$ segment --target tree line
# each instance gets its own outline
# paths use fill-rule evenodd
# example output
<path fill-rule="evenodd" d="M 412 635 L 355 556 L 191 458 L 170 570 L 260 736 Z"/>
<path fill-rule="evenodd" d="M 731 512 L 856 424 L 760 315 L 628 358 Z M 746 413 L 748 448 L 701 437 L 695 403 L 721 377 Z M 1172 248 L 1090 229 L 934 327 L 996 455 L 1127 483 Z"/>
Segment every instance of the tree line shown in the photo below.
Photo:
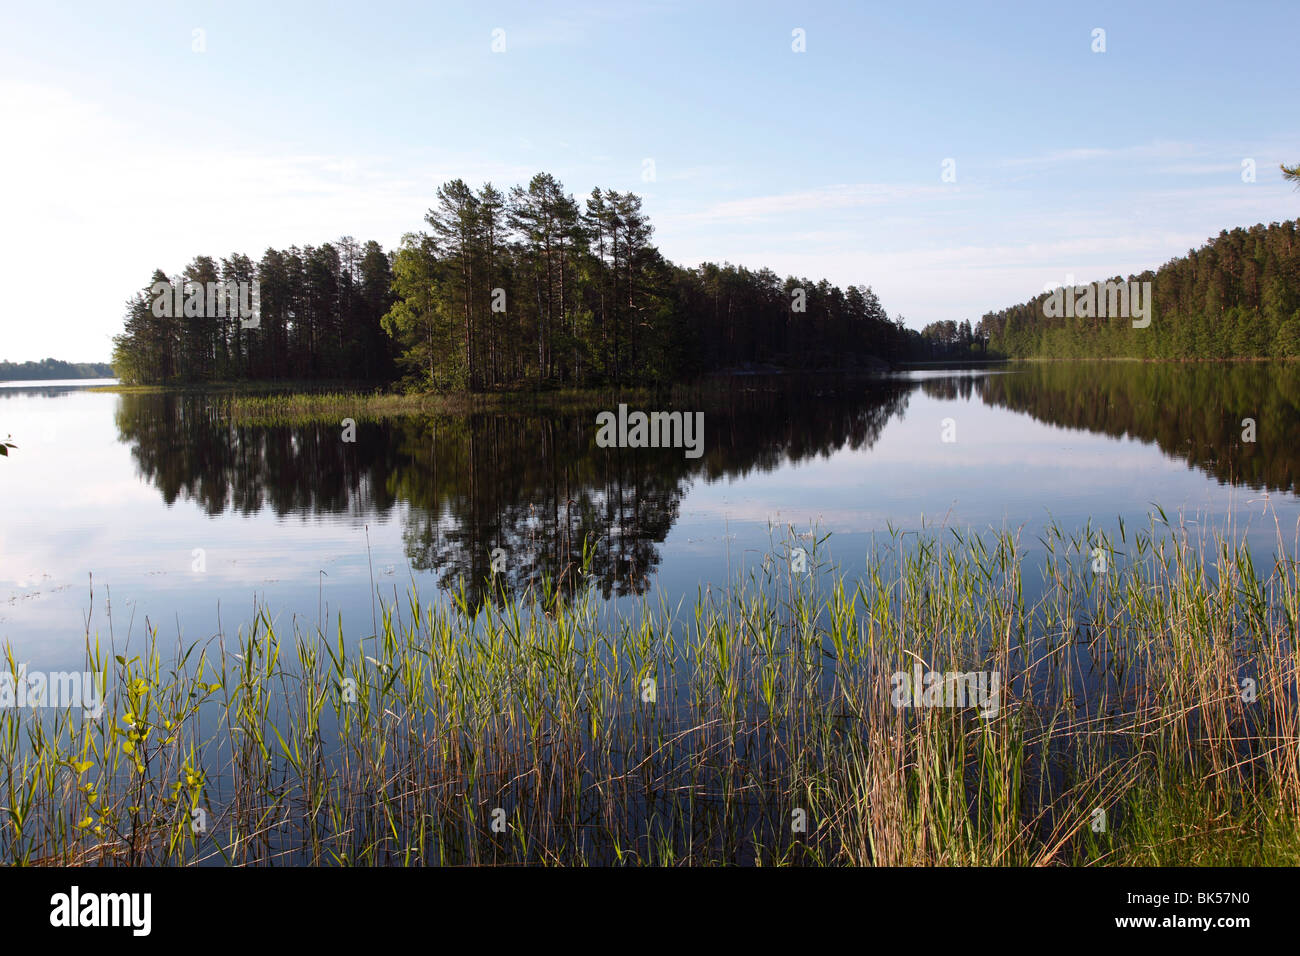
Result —
<path fill-rule="evenodd" d="M 988 357 L 988 337 L 982 327 L 972 328 L 969 319 L 959 323 L 951 319 L 928 323 L 921 331 L 918 346 L 921 356 L 930 359 L 964 359 Z"/>
<path fill-rule="evenodd" d="M 1131 318 L 1120 315 L 1046 315 L 1047 293 L 998 312 L 985 314 L 975 328 L 975 338 L 986 337 L 989 353 L 1015 358 L 1070 358 L 1115 357 L 1161 359 L 1283 358 L 1300 355 L 1300 222 L 1292 221 L 1229 230 L 1157 269 L 1128 277 L 1129 282 L 1151 282 L 1150 325 L 1136 329 Z M 1127 281 L 1115 276 L 1110 282 Z"/>
<path fill-rule="evenodd" d="M 392 303 L 390 258 L 376 241 L 360 243 L 347 235 L 336 242 L 278 250 L 268 247 L 259 262 L 239 253 L 219 261 L 201 254 L 176 277 L 157 269 L 149 284 L 128 302 L 123 332 L 114 337 L 112 365 L 118 377 L 126 383 L 168 384 L 213 381 L 343 379 L 378 380 L 393 374 L 391 347 L 381 323 Z M 258 293 L 256 316 L 242 315 L 237 288 L 255 283 Z M 216 298 L 204 292 L 215 287 L 220 292 Z"/>
<path fill-rule="evenodd" d="M 75 363 L 49 358 L 38 361 L 29 361 L 18 363 L 0 360 L 0 381 L 52 380 L 61 379 L 106 378 L 113 376 L 113 367 L 106 363 Z"/>
<path fill-rule="evenodd" d="M 503 192 L 489 183 L 475 190 L 458 178 L 440 186 L 422 231 L 406 234 L 395 251 L 346 237 L 335 243 L 266 251 L 259 262 L 239 254 L 219 261 L 199 255 L 176 277 L 157 270 L 148 286 L 128 302 L 124 331 L 114 339 L 113 367 L 126 382 L 167 383 L 243 380 L 398 380 L 412 388 L 486 389 L 521 386 L 632 384 L 672 381 L 737 367 L 844 368 L 888 362 L 918 354 L 921 337 L 890 316 L 866 284 L 847 287 L 724 263 L 687 268 L 666 261 L 652 241 L 653 228 L 636 194 L 597 187 L 580 203 L 550 174 L 542 173 Z M 234 287 L 257 281 L 261 304 L 255 323 L 238 313 Z M 202 290 L 216 286 L 220 308 L 206 307 Z"/>

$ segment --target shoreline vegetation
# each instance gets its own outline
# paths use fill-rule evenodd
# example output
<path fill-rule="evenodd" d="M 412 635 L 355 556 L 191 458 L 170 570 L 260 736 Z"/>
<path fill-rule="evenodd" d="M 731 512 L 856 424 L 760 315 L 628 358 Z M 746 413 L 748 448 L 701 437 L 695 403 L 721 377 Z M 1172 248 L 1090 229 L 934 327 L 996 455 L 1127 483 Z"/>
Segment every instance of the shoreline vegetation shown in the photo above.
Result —
<path fill-rule="evenodd" d="M 642 599 L 632 613 L 601 611 L 578 566 L 537 588 L 471 610 L 460 595 L 428 603 L 417 592 L 383 601 L 369 622 L 285 623 L 264 607 L 236 631 L 185 643 L 87 620 L 87 668 L 108 680 L 104 712 L 0 710 L 0 750 L 5 808 L 0 857 L 17 864 L 366 864 L 1293 865 L 1300 863 L 1300 710 L 1296 700 L 1300 574 L 1280 527 L 1272 566 L 1257 568 L 1240 537 L 1169 523 L 1162 512 L 1143 530 L 1045 532 L 1031 554 L 1014 534 L 964 536 L 949 528 L 919 540 L 885 537 L 850 574 L 826 562 L 827 539 L 791 533 L 725 587 L 671 609 L 661 597 Z M 898 692 L 918 672 L 981 677 L 982 701 Z M 810 573 L 799 572 L 795 548 L 806 549 Z"/>
<path fill-rule="evenodd" d="M 594 412 L 615 408 L 620 403 L 660 403 L 682 408 L 717 399 L 733 390 L 756 388 L 775 378 L 814 376 L 825 382 L 828 374 L 835 383 L 879 381 L 886 373 L 869 371 L 821 373 L 761 369 L 717 373 L 688 382 L 642 386 L 553 387 L 539 390 L 522 387 L 489 391 L 389 392 L 352 383 L 270 382 L 205 383 L 201 385 L 97 385 L 88 390 L 129 395 L 188 395 L 217 398 L 217 412 L 235 425 L 267 425 L 314 422 L 340 423 L 344 417 L 358 421 L 415 415 L 460 415 L 484 412 Z"/>
<path fill-rule="evenodd" d="M 999 358 L 900 362 L 891 367 L 879 369 L 805 371 L 758 368 L 718 372 L 692 381 L 642 386 L 604 386 L 531 388 L 526 386 L 472 392 L 461 388 L 441 391 L 393 391 L 360 382 L 292 381 L 245 381 L 142 385 L 123 384 L 91 386 L 87 391 L 134 395 L 192 396 L 217 399 L 216 410 L 233 424 L 266 426 L 299 422 L 341 422 L 344 417 L 358 421 L 417 415 L 459 415 L 486 412 L 593 412 L 616 407 L 619 402 L 636 403 L 666 402 L 679 407 L 721 396 L 732 389 L 762 387 L 764 381 L 805 376 L 842 383 L 877 381 L 913 371 L 990 368 L 1011 369 L 1047 364 L 1119 364 L 1136 362 L 1154 365 L 1289 362 L 1285 359 L 1161 359 L 1114 357 L 1089 359 Z"/>
<path fill-rule="evenodd" d="M 718 371 L 691 381 L 669 382 L 638 386 L 593 385 L 569 388 L 554 386 L 535 388 L 527 386 L 470 391 L 466 389 L 402 390 L 373 383 L 347 380 L 263 380 L 157 384 L 106 384 L 86 387 L 86 391 L 134 395 L 161 394 L 230 395 L 240 396 L 290 395 L 307 401 L 316 396 L 354 395 L 368 399 L 401 400 L 416 405 L 420 402 L 483 402 L 544 399 L 554 396 L 582 396 L 608 394 L 649 395 L 707 384 L 744 383 L 745 379 L 831 375 L 847 379 L 885 377 L 907 371 L 1016 366 L 1049 363 L 1089 364 L 1141 363 L 1153 365 L 1291 363 L 1294 357 L 1165 358 L 1133 356 L 1061 357 L 1045 356 L 1011 357 L 991 355 L 987 357 L 902 360 L 891 365 L 853 370 L 781 368 L 772 366 Z"/>

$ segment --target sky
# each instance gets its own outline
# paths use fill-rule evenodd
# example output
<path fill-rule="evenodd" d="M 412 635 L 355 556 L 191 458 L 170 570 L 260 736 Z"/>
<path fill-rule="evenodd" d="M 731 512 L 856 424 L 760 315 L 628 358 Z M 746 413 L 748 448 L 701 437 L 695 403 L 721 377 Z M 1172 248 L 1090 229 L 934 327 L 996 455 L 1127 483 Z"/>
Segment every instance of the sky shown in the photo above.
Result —
<path fill-rule="evenodd" d="M 870 284 L 890 314 L 917 328 L 937 320 L 972 321 L 1076 277 L 1079 283 L 1154 268 L 1230 228 L 1300 218 L 1300 193 L 1282 180 L 1277 164 L 1300 162 L 1300 76 L 1295 69 L 1300 3 L 1000 3 L 745 2 L 463 3 L 22 3 L 0 0 L 0 272 L 6 294 L 0 326 L 0 360 L 107 361 L 128 300 L 158 268 L 174 275 L 194 258 L 321 243 L 347 235 L 393 247 L 422 223 L 439 184 L 452 178 L 507 187 L 547 170 L 580 199 L 598 185 L 642 194 L 661 253 L 681 266 L 724 261 L 837 284 Z"/>

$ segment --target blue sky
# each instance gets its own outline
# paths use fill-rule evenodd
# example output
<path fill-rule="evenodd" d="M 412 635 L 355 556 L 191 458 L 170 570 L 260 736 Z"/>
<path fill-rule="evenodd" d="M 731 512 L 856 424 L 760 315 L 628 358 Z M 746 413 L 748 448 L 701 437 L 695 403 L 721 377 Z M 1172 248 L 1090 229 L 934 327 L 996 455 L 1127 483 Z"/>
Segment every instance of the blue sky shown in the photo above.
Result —
<path fill-rule="evenodd" d="M 930 4 L 637 2 L 596 4 L 69 3 L 58 9 L 6 0 L 0 19 L 0 211 L 0 266 L 10 293 L 0 331 L 0 359 L 105 360 L 128 297 L 158 268 L 176 272 L 196 255 L 260 254 L 268 245 L 317 244 L 348 234 L 392 246 L 421 223 L 438 184 L 452 177 L 507 186 L 545 169 L 581 198 L 597 185 L 641 192 L 663 254 L 682 265 L 713 259 L 875 288 L 887 309 L 912 324 L 969 318 L 1025 299 L 1071 274 L 1083 281 L 1157 266 L 1227 228 L 1300 217 L 1300 194 L 1281 181 L 1277 163 L 1300 161 L 1300 112 L 1295 65 L 1300 4 L 1120 3 Z M 1242 182 L 1244 160 L 1255 160 L 1256 182 Z M 805 31 L 806 52 L 792 51 L 793 30 Z M 1093 52 L 1096 28 L 1105 30 L 1105 53 Z M 945 159 L 954 160 L 955 182 L 942 181 Z M 496 29 L 504 31 L 505 52 L 491 50 Z"/>

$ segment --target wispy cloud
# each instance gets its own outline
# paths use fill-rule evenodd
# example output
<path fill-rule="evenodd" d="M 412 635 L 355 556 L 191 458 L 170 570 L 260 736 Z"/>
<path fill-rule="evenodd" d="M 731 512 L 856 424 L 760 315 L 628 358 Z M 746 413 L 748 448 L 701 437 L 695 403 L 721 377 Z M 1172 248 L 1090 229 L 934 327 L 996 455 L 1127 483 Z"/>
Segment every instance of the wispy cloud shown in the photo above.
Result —
<path fill-rule="evenodd" d="M 678 218 L 692 222 L 751 222 L 828 210 L 841 210 L 920 200 L 949 198 L 961 192 L 955 185 L 919 185 L 872 183 L 838 184 L 796 192 L 748 197 L 715 203 L 700 211 L 679 214 Z"/>
<path fill-rule="evenodd" d="M 1172 159 L 1200 155 L 1204 148 L 1185 142 L 1160 141 L 1117 147 L 1081 147 L 1049 150 L 1032 156 L 1012 157 L 996 161 L 993 165 L 1002 168 L 1033 167 L 1106 160 L 1159 159 Z"/>

